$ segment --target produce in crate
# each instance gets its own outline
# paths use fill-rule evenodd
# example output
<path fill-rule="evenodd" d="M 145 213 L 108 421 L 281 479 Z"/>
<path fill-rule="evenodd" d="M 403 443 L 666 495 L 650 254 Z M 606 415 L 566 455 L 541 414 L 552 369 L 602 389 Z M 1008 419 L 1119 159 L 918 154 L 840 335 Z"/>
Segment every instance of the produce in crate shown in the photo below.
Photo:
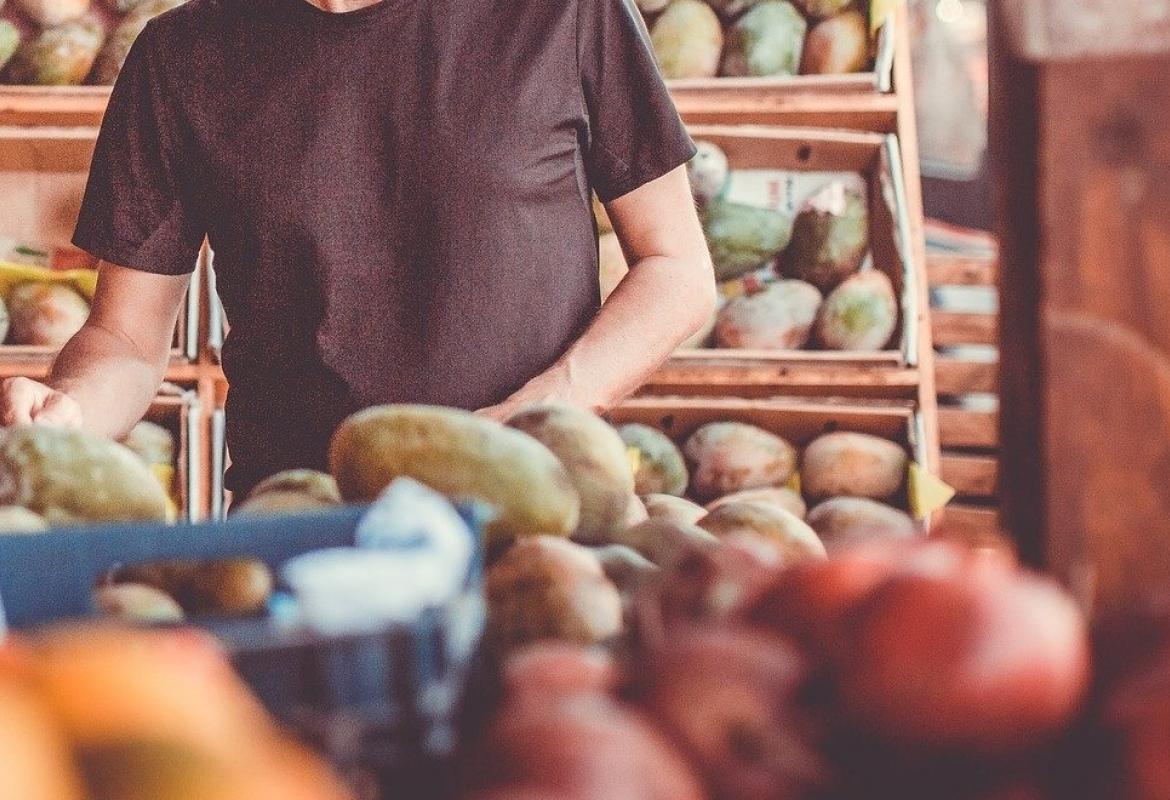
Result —
<path fill-rule="evenodd" d="M 19 48 L 22 36 L 19 29 L 8 20 L 0 20 L 0 70 L 7 66 Z M 0 335 L 0 342 L 4 337 Z"/>
<path fill-rule="evenodd" d="M 5 72 L 6 81 L 15 84 L 42 85 L 80 85 L 91 70 L 104 41 L 105 33 L 101 23 L 91 16 L 43 30 L 39 35 L 24 40 Z"/>
<path fill-rule="evenodd" d="M 717 279 L 723 281 L 733 279 L 769 264 L 788 247 L 793 231 L 793 218 L 780 211 L 731 202 L 720 199 L 707 204 L 701 216 Z"/>
<path fill-rule="evenodd" d="M 184 0 L 145 0 L 137 3 L 113 30 L 101 50 L 89 78 L 91 83 L 108 85 L 113 84 L 119 73 L 134 42 L 150 20 L 162 13 L 183 4 Z"/>
<path fill-rule="evenodd" d="M 485 589 L 488 606 L 488 631 L 494 646 L 504 650 L 520 645 L 547 639 L 556 639 L 583 644 L 598 643 L 618 634 L 622 628 L 622 602 L 618 591 L 606 576 L 596 555 L 585 547 L 556 537 L 534 536 L 518 541 L 492 566 L 487 575 Z"/>
<path fill-rule="evenodd" d="M 715 339 L 718 347 L 761 350 L 791 350 L 802 349 L 807 345 L 822 302 L 822 294 L 811 284 L 797 280 L 784 280 L 766 285 L 759 291 L 749 293 L 730 299 L 719 313 L 715 330 Z"/>
<path fill-rule="evenodd" d="M 6 300 L 10 319 L 9 340 L 11 344 L 48 347 L 59 349 L 82 328 L 90 313 L 89 303 L 72 287 L 59 283 L 31 281 L 19 284 L 12 288 Z"/>
<path fill-rule="evenodd" d="M 843 547 L 850 547 L 875 538 L 891 537 L 908 539 L 919 536 L 918 527 L 912 518 L 903 511 L 873 500 L 850 497 L 838 497 L 820 503 L 808 513 L 806 520 L 830 552 Z"/>
<path fill-rule="evenodd" d="M 274 589 L 274 578 L 267 566 L 256 558 L 236 558 L 205 560 L 171 560 L 129 565 L 117 568 L 108 577 L 108 585 L 135 584 L 152 587 L 173 598 L 188 615 L 244 616 L 258 613 L 264 609 Z"/>
<path fill-rule="evenodd" d="M 789 482 L 796 471 L 797 455 L 795 448 L 782 438 L 755 426 L 739 422 L 717 422 L 702 426 L 689 437 L 683 449 L 691 469 L 691 494 L 699 501 L 710 502 L 724 495 L 747 489 L 783 486 Z"/>
<path fill-rule="evenodd" d="M 165 592 L 153 586 L 133 583 L 124 583 L 97 587 L 94 592 L 93 602 L 96 609 L 103 615 L 128 622 L 149 624 L 164 623 L 178 623 L 184 621 L 185 617 L 183 610 L 176 600 Z"/>
<path fill-rule="evenodd" d="M 280 472 L 261 481 L 238 507 L 233 507 L 233 513 L 254 515 L 292 513 L 324 509 L 339 506 L 342 502 L 336 481 L 329 474 L 307 469 L 296 469 Z"/>
<path fill-rule="evenodd" d="M 768 488 L 746 490 L 726 495 L 708 504 L 707 509 L 709 513 L 726 504 L 741 502 L 755 502 L 773 505 L 786 511 L 803 520 L 807 513 L 807 506 L 804 500 L 798 492 L 788 487 L 774 488 Z"/>
<path fill-rule="evenodd" d="M 136 424 L 120 442 L 149 465 L 172 466 L 175 460 L 175 442 L 174 435 L 164 427 L 152 422 L 144 420 Z"/>
<path fill-rule="evenodd" d="M 904 486 L 909 460 L 907 453 L 900 445 L 877 436 L 853 432 L 833 432 L 817 438 L 804 449 L 801 461 L 802 488 L 809 498 L 826 499 L 841 496 L 863 497 L 880 500 L 892 497 Z"/>
<path fill-rule="evenodd" d="M 507 425 L 527 434 L 546 446 L 563 464 L 580 499 L 580 516 L 572 538 L 587 544 L 604 543 L 611 532 L 622 527 L 628 505 L 628 497 L 634 493 L 635 483 L 625 443 L 614 429 L 596 415 L 581 408 L 564 405 L 547 405 L 527 409 L 509 419 Z"/>
<path fill-rule="evenodd" d="M 816 339 L 825 349 L 866 352 L 877 351 L 885 348 L 896 332 L 898 320 L 898 305 L 892 284 L 888 276 L 876 270 L 866 270 L 846 279 L 828 297 L 821 307 L 816 324 Z"/>
<path fill-rule="evenodd" d="M 860 268 L 869 244 L 869 222 L 866 200 L 859 190 L 842 182 L 833 182 L 808 201 L 797 216 L 792 228 L 791 239 L 781 258 L 780 267 L 785 276 L 809 282 L 825 293 L 830 292 Z"/>
<path fill-rule="evenodd" d="M 869 56 L 869 26 L 865 17 L 860 11 L 850 10 L 823 20 L 812 27 L 805 42 L 801 66 L 801 74 L 846 74 L 862 71 L 866 66 Z"/>
<path fill-rule="evenodd" d="M 653 494 L 642 498 L 650 519 L 660 519 L 682 524 L 692 525 L 705 516 L 708 512 L 704 507 L 687 499 L 671 495 Z"/>
<path fill-rule="evenodd" d="M 786 562 L 793 562 L 809 558 L 824 558 L 826 550 L 824 546 L 811 527 L 791 512 L 768 503 L 745 501 L 722 504 L 696 524 L 721 539 L 747 534 L 761 537 L 778 545 Z"/>
<path fill-rule="evenodd" d="M 718 545 L 718 538 L 709 532 L 695 525 L 666 519 L 652 519 L 615 534 L 612 538 L 612 544 L 628 547 L 658 566 L 664 566 L 673 562 L 683 553 Z"/>
<path fill-rule="evenodd" d="M 42 28 L 52 28 L 82 17 L 90 10 L 91 5 L 90 0 L 13 0 L 13 4 L 27 17 L 38 26 Z"/>
<path fill-rule="evenodd" d="M 568 536 L 577 529 L 580 512 L 580 498 L 564 466 L 550 450 L 527 434 L 465 411 L 425 406 L 384 406 L 363 410 L 345 420 L 334 434 L 329 453 L 330 467 L 344 499 L 349 502 L 372 502 L 396 477 L 409 476 L 452 498 L 480 499 L 492 507 L 497 516 L 486 526 L 489 546 L 503 544 L 517 537 L 536 535 Z"/>
<path fill-rule="evenodd" d="M 689 478 L 684 457 L 675 443 L 659 430 L 643 424 L 628 424 L 618 427 L 618 433 L 626 446 L 636 452 L 635 491 L 639 496 L 658 494 L 667 494 L 681 496 L 685 493 Z"/>
<path fill-rule="evenodd" d="M 713 143 L 699 140 L 696 144 L 697 154 L 688 162 L 687 169 L 692 194 L 702 206 L 721 196 L 728 182 L 730 171 L 728 159 L 723 150 Z"/>
<path fill-rule="evenodd" d="M 17 506 L 5 506 L 0 508 L 0 535 L 12 535 L 40 533 L 49 530 L 49 524 L 42 516 L 25 508 Z"/>
<path fill-rule="evenodd" d="M 651 30 L 651 41 L 658 65 L 663 76 L 669 79 L 714 77 L 718 71 L 724 43 L 723 29 L 717 16 L 710 6 L 700 0 L 673 0 L 655 21 Z"/>
<path fill-rule="evenodd" d="M 79 431 L 45 426 L 13 427 L 0 434 L 0 505 L 18 505 L 40 514 L 52 525 L 110 521 L 165 521 L 168 516 L 168 499 L 162 487 L 147 465 L 124 446 Z"/>
<path fill-rule="evenodd" d="M 798 74 L 807 26 L 806 20 L 788 0 L 764 0 L 755 4 L 728 28 L 720 71 L 721 76 L 740 77 L 744 76 L 765 77 Z"/>

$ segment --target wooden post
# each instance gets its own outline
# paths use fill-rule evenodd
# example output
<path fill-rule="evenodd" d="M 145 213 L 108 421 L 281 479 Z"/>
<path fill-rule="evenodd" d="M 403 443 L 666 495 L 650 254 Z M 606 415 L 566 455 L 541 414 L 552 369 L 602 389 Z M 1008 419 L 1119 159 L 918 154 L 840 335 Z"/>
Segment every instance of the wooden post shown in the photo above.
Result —
<path fill-rule="evenodd" d="M 1164 25 L 1133 25 L 1152 11 L 1150 0 L 1112 0 L 1105 15 L 1099 0 L 1000 0 L 993 10 L 992 146 L 996 172 L 998 226 L 1001 234 L 1002 358 L 1002 493 L 1006 526 L 1016 534 L 1026 558 L 1054 569 L 1106 612 L 1170 597 L 1170 293 L 1170 81 L 1170 43 Z"/>

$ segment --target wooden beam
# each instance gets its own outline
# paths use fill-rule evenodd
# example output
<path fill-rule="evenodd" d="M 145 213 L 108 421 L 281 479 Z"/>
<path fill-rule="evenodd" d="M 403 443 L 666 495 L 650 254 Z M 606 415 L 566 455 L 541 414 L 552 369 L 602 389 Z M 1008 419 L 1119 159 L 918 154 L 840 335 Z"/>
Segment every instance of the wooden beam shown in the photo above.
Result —
<path fill-rule="evenodd" d="M 978 448 L 993 449 L 998 446 L 998 415 L 993 412 L 976 411 L 954 408 L 941 407 L 938 411 L 940 438 L 943 447 L 951 449 L 958 448 Z"/>
<path fill-rule="evenodd" d="M 960 496 L 969 497 L 993 497 L 997 494 L 998 462 L 995 457 L 957 455 L 944 452 L 941 461 L 941 477 L 957 491 Z"/>
<path fill-rule="evenodd" d="M 932 310 L 931 315 L 934 344 L 938 347 L 969 345 L 994 345 L 998 343 L 998 316 L 993 314 L 984 314 L 953 312 Z"/>
<path fill-rule="evenodd" d="M 974 257 L 952 254 L 928 253 L 927 258 L 928 280 L 932 286 L 995 286 L 998 275 L 998 262 L 995 258 L 985 257 Z"/>
<path fill-rule="evenodd" d="M 940 396 L 960 396 L 973 393 L 995 393 L 998 388 L 998 374 L 999 368 L 997 362 L 983 362 L 959 360 L 940 356 L 935 362 L 936 372 L 936 388 Z"/>

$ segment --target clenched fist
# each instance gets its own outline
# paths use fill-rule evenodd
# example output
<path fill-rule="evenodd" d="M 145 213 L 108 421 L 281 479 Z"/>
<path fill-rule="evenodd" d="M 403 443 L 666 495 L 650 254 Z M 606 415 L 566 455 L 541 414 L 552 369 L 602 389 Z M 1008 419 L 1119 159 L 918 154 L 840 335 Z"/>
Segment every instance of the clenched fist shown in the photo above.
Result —
<path fill-rule="evenodd" d="M 22 377 L 4 379 L 0 386 L 0 425 L 7 426 L 36 423 L 76 428 L 82 425 L 82 410 L 73 398 L 42 383 Z"/>

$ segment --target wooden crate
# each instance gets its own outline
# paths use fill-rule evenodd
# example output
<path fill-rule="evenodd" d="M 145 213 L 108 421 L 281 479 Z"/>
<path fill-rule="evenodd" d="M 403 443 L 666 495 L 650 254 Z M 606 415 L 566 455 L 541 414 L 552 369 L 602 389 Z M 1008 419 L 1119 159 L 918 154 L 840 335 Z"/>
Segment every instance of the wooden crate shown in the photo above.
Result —
<path fill-rule="evenodd" d="M 145 419 L 169 430 L 175 438 L 176 446 L 175 476 L 173 497 L 178 507 L 180 520 L 198 520 L 204 517 L 204 500 L 206 488 L 203 463 L 203 451 L 206 446 L 201 409 L 197 392 L 191 389 L 165 385 L 163 391 L 150 406 Z"/>
<path fill-rule="evenodd" d="M 912 370 L 919 365 L 919 284 L 913 249 L 907 245 L 911 234 L 899 145 L 892 135 L 831 131 L 740 126 L 691 126 L 692 137 L 716 144 L 726 152 L 733 170 L 771 170 L 810 173 L 839 172 L 859 173 L 865 181 L 870 212 L 870 245 L 875 267 L 889 275 L 900 298 L 900 328 L 891 349 L 871 353 L 800 350 L 697 349 L 679 351 L 651 381 L 653 390 L 687 386 L 688 379 L 702 386 L 715 371 L 729 376 L 743 385 L 801 385 L 820 392 L 829 382 L 837 390 L 878 385 L 901 387 L 903 395 L 918 383 Z M 886 378 L 883 371 L 895 373 Z"/>
<path fill-rule="evenodd" d="M 997 345 L 998 315 L 988 308 L 954 310 L 954 301 L 946 296 L 975 288 L 992 291 L 997 283 L 998 264 L 993 240 L 986 235 L 960 231 L 930 222 L 927 227 L 941 232 L 943 236 L 964 239 L 987 251 L 983 254 L 932 251 L 927 254 L 927 271 L 935 306 L 931 312 L 935 348 L 935 381 L 939 399 L 938 419 L 941 449 L 941 477 L 957 491 L 957 499 L 946 511 L 946 524 L 957 534 L 977 541 L 999 536 L 998 501 L 999 455 L 997 397 L 999 383 Z"/>
<path fill-rule="evenodd" d="M 644 397 L 630 400 L 611 411 L 608 416 L 614 424 L 639 423 L 659 429 L 681 444 L 699 427 L 713 422 L 732 421 L 751 424 L 779 435 L 800 450 L 821 434 L 837 431 L 849 431 L 870 434 L 894 441 L 905 447 L 912 460 L 925 470 L 929 469 L 928 451 L 922 417 L 911 402 L 830 400 L 812 401 L 801 398 L 774 398 L 763 400 L 708 397 Z M 904 494 L 896 500 L 904 508 L 909 507 Z"/>
<path fill-rule="evenodd" d="M 31 128 L 0 126 L 0 194 L 4 199 L 4 213 L 0 221 L 0 237 L 64 247 L 69 241 L 79 212 L 97 133 L 95 128 Z M 171 353 L 172 361 L 176 366 L 196 360 L 200 349 L 199 319 L 202 294 L 200 280 L 194 279 L 178 323 Z M 21 375 L 40 377 L 46 374 L 54 352 L 51 348 L 8 345 L 0 345 L 0 376 Z M 191 376 L 175 373 L 171 379 L 180 380 Z"/>

